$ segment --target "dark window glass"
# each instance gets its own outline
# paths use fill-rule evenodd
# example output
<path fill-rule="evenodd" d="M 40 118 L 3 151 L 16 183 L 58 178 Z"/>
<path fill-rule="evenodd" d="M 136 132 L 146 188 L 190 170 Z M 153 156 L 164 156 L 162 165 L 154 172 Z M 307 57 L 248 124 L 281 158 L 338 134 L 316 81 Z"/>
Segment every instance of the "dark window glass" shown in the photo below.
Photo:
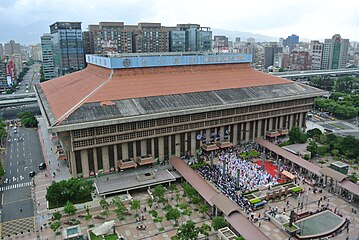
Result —
<path fill-rule="evenodd" d="M 150 155 L 152 154 L 152 148 L 151 139 L 147 139 L 146 142 L 146 144 L 147 154 Z"/>
<path fill-rule="evenodd" d="M 169 136 L 165 136 L 164 139 L 164 157 L 166 160 L 169 159 L 169 145 L 168 147 L 169 141 Z"/>
<path fill-rule="evenodd" d="M 158 139 L 159 138 L 154 138 L 154 149 L 155 153 L 154 154 L 155 156 L 153 157 L 158 158 L 159 156 L 159 151 L 158 146 L 159 148 Z"/>
<path fill-rule="evenodd" d="M 128 152 L 129 158 L 133 158 L 134 154 L 133 153 L 133 142 L 129 142 L 128 145 Z"/>
<path fill-rule="evenodd" d="M 99 171 L 101 169 L 103 169 L 103 162 L 102 149 L 103 148 L 99 147 L 97 149 L 96 147 L 97 155 L 97 163 Z"/>
<path fill-rule="evenodd" d="M 121 160 L 122 158 L 122 145 L 121 144 L 117 144 L 117 150 L 118 160 Z"/>
<path fill-rule="evenodd" d="M 82 174 L 82 167 L 81 156 L 81 152 L 79 151 L 75 151 L 75 158 L 76 166 L 77 174 Z"/>
<path fill-rule="evenodd" d="M 87 151 L 88 159 L 89 171 L 93 171 L 95 170 L 94 161 L 93 153 L 93 149 L 88 149 Z"/>
<path fill-rule="evenodd" d="M 141 141 L 136 141 L 136 154 L 137 156 L 141 156 Z"/>
<path fill-rule="evenodd" d="M 110 168 L 115 167 L 114 154 L 114 147 L 115 146 L 112 145 L 108 146 L 108 148 L 109 162 Z"/>

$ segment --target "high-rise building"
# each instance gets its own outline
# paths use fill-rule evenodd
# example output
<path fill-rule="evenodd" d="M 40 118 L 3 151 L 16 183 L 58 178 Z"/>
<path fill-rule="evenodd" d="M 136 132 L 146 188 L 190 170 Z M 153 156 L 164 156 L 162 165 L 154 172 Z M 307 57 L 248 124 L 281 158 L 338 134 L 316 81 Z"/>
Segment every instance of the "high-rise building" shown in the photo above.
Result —
<path fill-rule="evenodd" d="M 291 51 L 289 55 L 289 69 L 292 70 L 298 71 L 309 70 L 311 67 L 311 59 L 310 55 L 308 51 Z"/>
<path fill-rule="evenodd" d="M 58 70 L 58 74 L 59 76 L 63 75 L 83 69 L 85 67 L 84 60 L 84 55 L 83 40 L 81 26 L 81 22 L 56 22 L 50 26 L 50 31 L 52 38 L 54 62 L 55 70 Z"/>
<path fill-rule="evenodd" d="M 52 36 L 49 34 L 44 34 L 41 38 L 42 59 L 42 64 L 45 80 L 49 80 L 58 76 L 58 71 L 55 67 L 54 62 L 53 49 Z"/>
<path fill-rule="evenodd" d="M 247 38 L 247 42 L 250 43 L 255 43 L 255 38 Z"/>
<path fill-rule="evenodd" d="M 88 31 L 83 32 L 84 46 L 84 50 L 86 54 L 102 54 L 125 53 L 162 52 L 206 51 L 211 51 L 212 33 L 208 28 L 203 28 L 196 24 L 180 24 L 175 27 L 170 27 L 162 26 L 161 23 L 139 23 L 136 25 L 126 25 L 122 22 L 101 22 L 97 25 L 88 25 Z"/>
<path fill-rule="evenodd" d="M 264 49 L 264 68 L 268 68 L 269 66 L 273 66 L 274 62 L 274 60 L 275 54 L 280 53 L 282 52 L 283 48 L 276 45 L 272 45 L 270 46 L 266 46 Z"/>
<path fill-rule="evenodd" d="M 42 51 L 41 44 L 35 44 L 37 45 L 32 45 L 31 48 L 31 58 L 36 61 L 41 61 L 42 59 Z"/>
<path fill-rule="evenodd" d="M 290 35 L 292 36 L 288 36 L 284 41 L 283 39 L 283 46 L 288 46 L 291 51 L 293 49 L 295 45 L 299 43 L 299 36 L 298 36 L 294 34 Z"/>
<path fill-rule="evenodd" d="M 323 52 L 323 43 L 319 43 L 321 42 L 314 40 L 316 41 L 311 41 L 310 46 L 311 64 L 311 69 L 314 70 L 319 70 L 321 69 Z"/>
<path fill-rule="evenodd" d="M 241 38 L 240 37 L 236 37 L 235 39 L 235 43 L 236 41 L 237 43 L 241 42 Z"/>
<path fill-rule="evenodd" d="M 4 55 L 3 48 L 3 46 L 0 42 L 0 59 L 2 59 Z"/>
<path fill-rule="evenodd" d="M 198 24 L 177 24 L 177 31 L 184 31 L 185 33 L 185 51 L 211 51 L 212 47 L 212 32 L 209 27 L 202 27 Z"/>
<path fill-rule="evenodd" d="M 133 38 L 134 52 L 138 53 L 155 52 L 169 52 L 170 50 L 169 36 L 170 36 L 169 32 L 166 28 L 161 26 L 161 23 L 138 23 L 138 29 L 133 31 Z"/>
<path fill-rule="evenodd" d="M 322 58 L 322 69 L 336 69 L 345 68 L 348 60 L 348 55 L 349 39 L 343 39 L 339 34 L 335 34 L 332 38 L 333 39 L 325 39 Z"/>
<path fill-rule="evenodd" d="M 228 46 L 229 48 L 228 41 L 228 37 L 224 36 L 214 36 L 213 44 L 213 48 L 215 52 L 216 51 L 220 52 L 224 50 L 227 50 L 228 52 Z"/>
<path fill-rule="evenodd" d="M 4 46 L 4 55 L 6 55 L 10 57 L 12 57 L 14 53 L 15 54 L 20 54 L 21 52 L 20 43 L 17 43 L 13 40 L 12 39 L 9 43 L 5 43 Z"/>

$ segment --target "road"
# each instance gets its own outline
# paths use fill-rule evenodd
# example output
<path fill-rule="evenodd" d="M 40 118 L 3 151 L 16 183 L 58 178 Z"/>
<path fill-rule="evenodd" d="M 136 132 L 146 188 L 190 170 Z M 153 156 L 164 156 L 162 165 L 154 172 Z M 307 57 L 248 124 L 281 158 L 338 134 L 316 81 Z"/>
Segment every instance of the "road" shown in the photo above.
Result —
<path fill-rule="evenodd" d="M 31 193 L 32 178 L 28 176 L 30 171 L 39 172 L 38 167 L 39 164 L 44 161 L 39 140 L 38 134 L 36 129 L 29 129 L 21 127 L 17 127 L 17 132 L 16 134 L 14 128 L 9 129 L 5 160 L 5 175 L 3 184 L 0 189 L 2 193 L 2 222 L 34 216 L 34 210 L 33 201 Z"/>
<path fill-rule="evenodd" d="M 39 63 L 35 63 L 29 67 L 29 71 L 24 76 L 20 86 L 19 85 L 19 89 L 15 92 L 17 93 L 21 93 L 32 92 L 33 90 L 33 84 L 39 83 L 40 81 L 40 73 L 39 75 L 41 64 Z"/>

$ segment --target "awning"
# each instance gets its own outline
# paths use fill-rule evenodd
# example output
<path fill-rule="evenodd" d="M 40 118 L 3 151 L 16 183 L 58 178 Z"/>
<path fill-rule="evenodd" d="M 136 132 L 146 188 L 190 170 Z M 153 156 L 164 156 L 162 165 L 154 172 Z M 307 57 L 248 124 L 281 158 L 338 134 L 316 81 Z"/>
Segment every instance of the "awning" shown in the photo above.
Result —
<path fill-rule="evenodd" d="M 276 145 L 265 140 L 260 138 L 258 138 L 254 141 L 257 143 L 270 150 L 274 152 L 278 155 L 300 166 L 317 175 L 317 176 L 321 176 L 322 175 L 320 171 L 319 171 L 321 168 L 308 161 L 289 152 L 277 146 Z"/>
<path fill-rule="evenodd" d="M 343 180 L 343 181 L 338 184 L 338 185 L 347 190 L 355 195 L 359 196 L 359 185 L 356 184 L 348 180 Z"/>
<path fill-rule="evenodd" d="M 97 236 L 104 235 L 108 235 L 106 234 L 112 233 L 112 231 L 114 224 L 114 220 L 110 221 L 105 222 L 97 227 L 94 228 L 92 232 Z"/>
<path fill-rule="evenodd" d="M 285 176 L 293 180 L 295 177 L 293 174 L 285 170 L 284 169 L 281 173 Z"/>
<path fill-rule="evenodd" d="M 218 195 L 212 198 L 211 201 L 214 205 L 215 205 L 227 216 L 231 214 L 232 212 L 236 211 L 240 212 L 239 206 L 223 194 L 218 194 Z"/>
<path fill-rule="evenodd" d="M 323 175 L 331 178 L 337 181 L 337 182 L 341 182 L 347 177 L 346 175 L 332 169 L 328 167 L 324 167 L 320 169 L 320 171 Z"/>
<path fill-rule="evenodd" d="M 217 142 L 216 145 L 221 148 L 233 147 L 235 145 L 230 142 Z"/>
<path fill-rule="evenodd" d="M 202 146 L 201 146 L 203 150 L 208 151 L 212 151 L 217 150 L 220 148 L 218 146 L 214 144 L 210 145 L 203 144 Z"/>

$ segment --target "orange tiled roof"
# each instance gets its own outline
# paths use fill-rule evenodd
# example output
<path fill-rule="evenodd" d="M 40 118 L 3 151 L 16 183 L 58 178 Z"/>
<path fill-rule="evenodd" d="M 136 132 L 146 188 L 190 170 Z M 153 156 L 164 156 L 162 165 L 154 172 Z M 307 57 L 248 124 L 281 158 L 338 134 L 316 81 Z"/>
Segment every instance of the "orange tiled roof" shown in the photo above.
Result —
<path fill-rule="evenodd" d="M 277 77 L 252 69 L 249 64 L 230 64 L 208 65 L 184 66 L 126 69 L 111 70 L 102 67 L 89 64 L 87 68 L 81 71 L 60 77 L 40 84 L 53 113 L 56 119 L 60 120 L 65 118 L 72 112 L 84 103 L 97 102 L 104 102 L 116 100 L 187 93 L 236 88 L 243 88 L 270 85 L 293 83 L 291 81 Z"/>

